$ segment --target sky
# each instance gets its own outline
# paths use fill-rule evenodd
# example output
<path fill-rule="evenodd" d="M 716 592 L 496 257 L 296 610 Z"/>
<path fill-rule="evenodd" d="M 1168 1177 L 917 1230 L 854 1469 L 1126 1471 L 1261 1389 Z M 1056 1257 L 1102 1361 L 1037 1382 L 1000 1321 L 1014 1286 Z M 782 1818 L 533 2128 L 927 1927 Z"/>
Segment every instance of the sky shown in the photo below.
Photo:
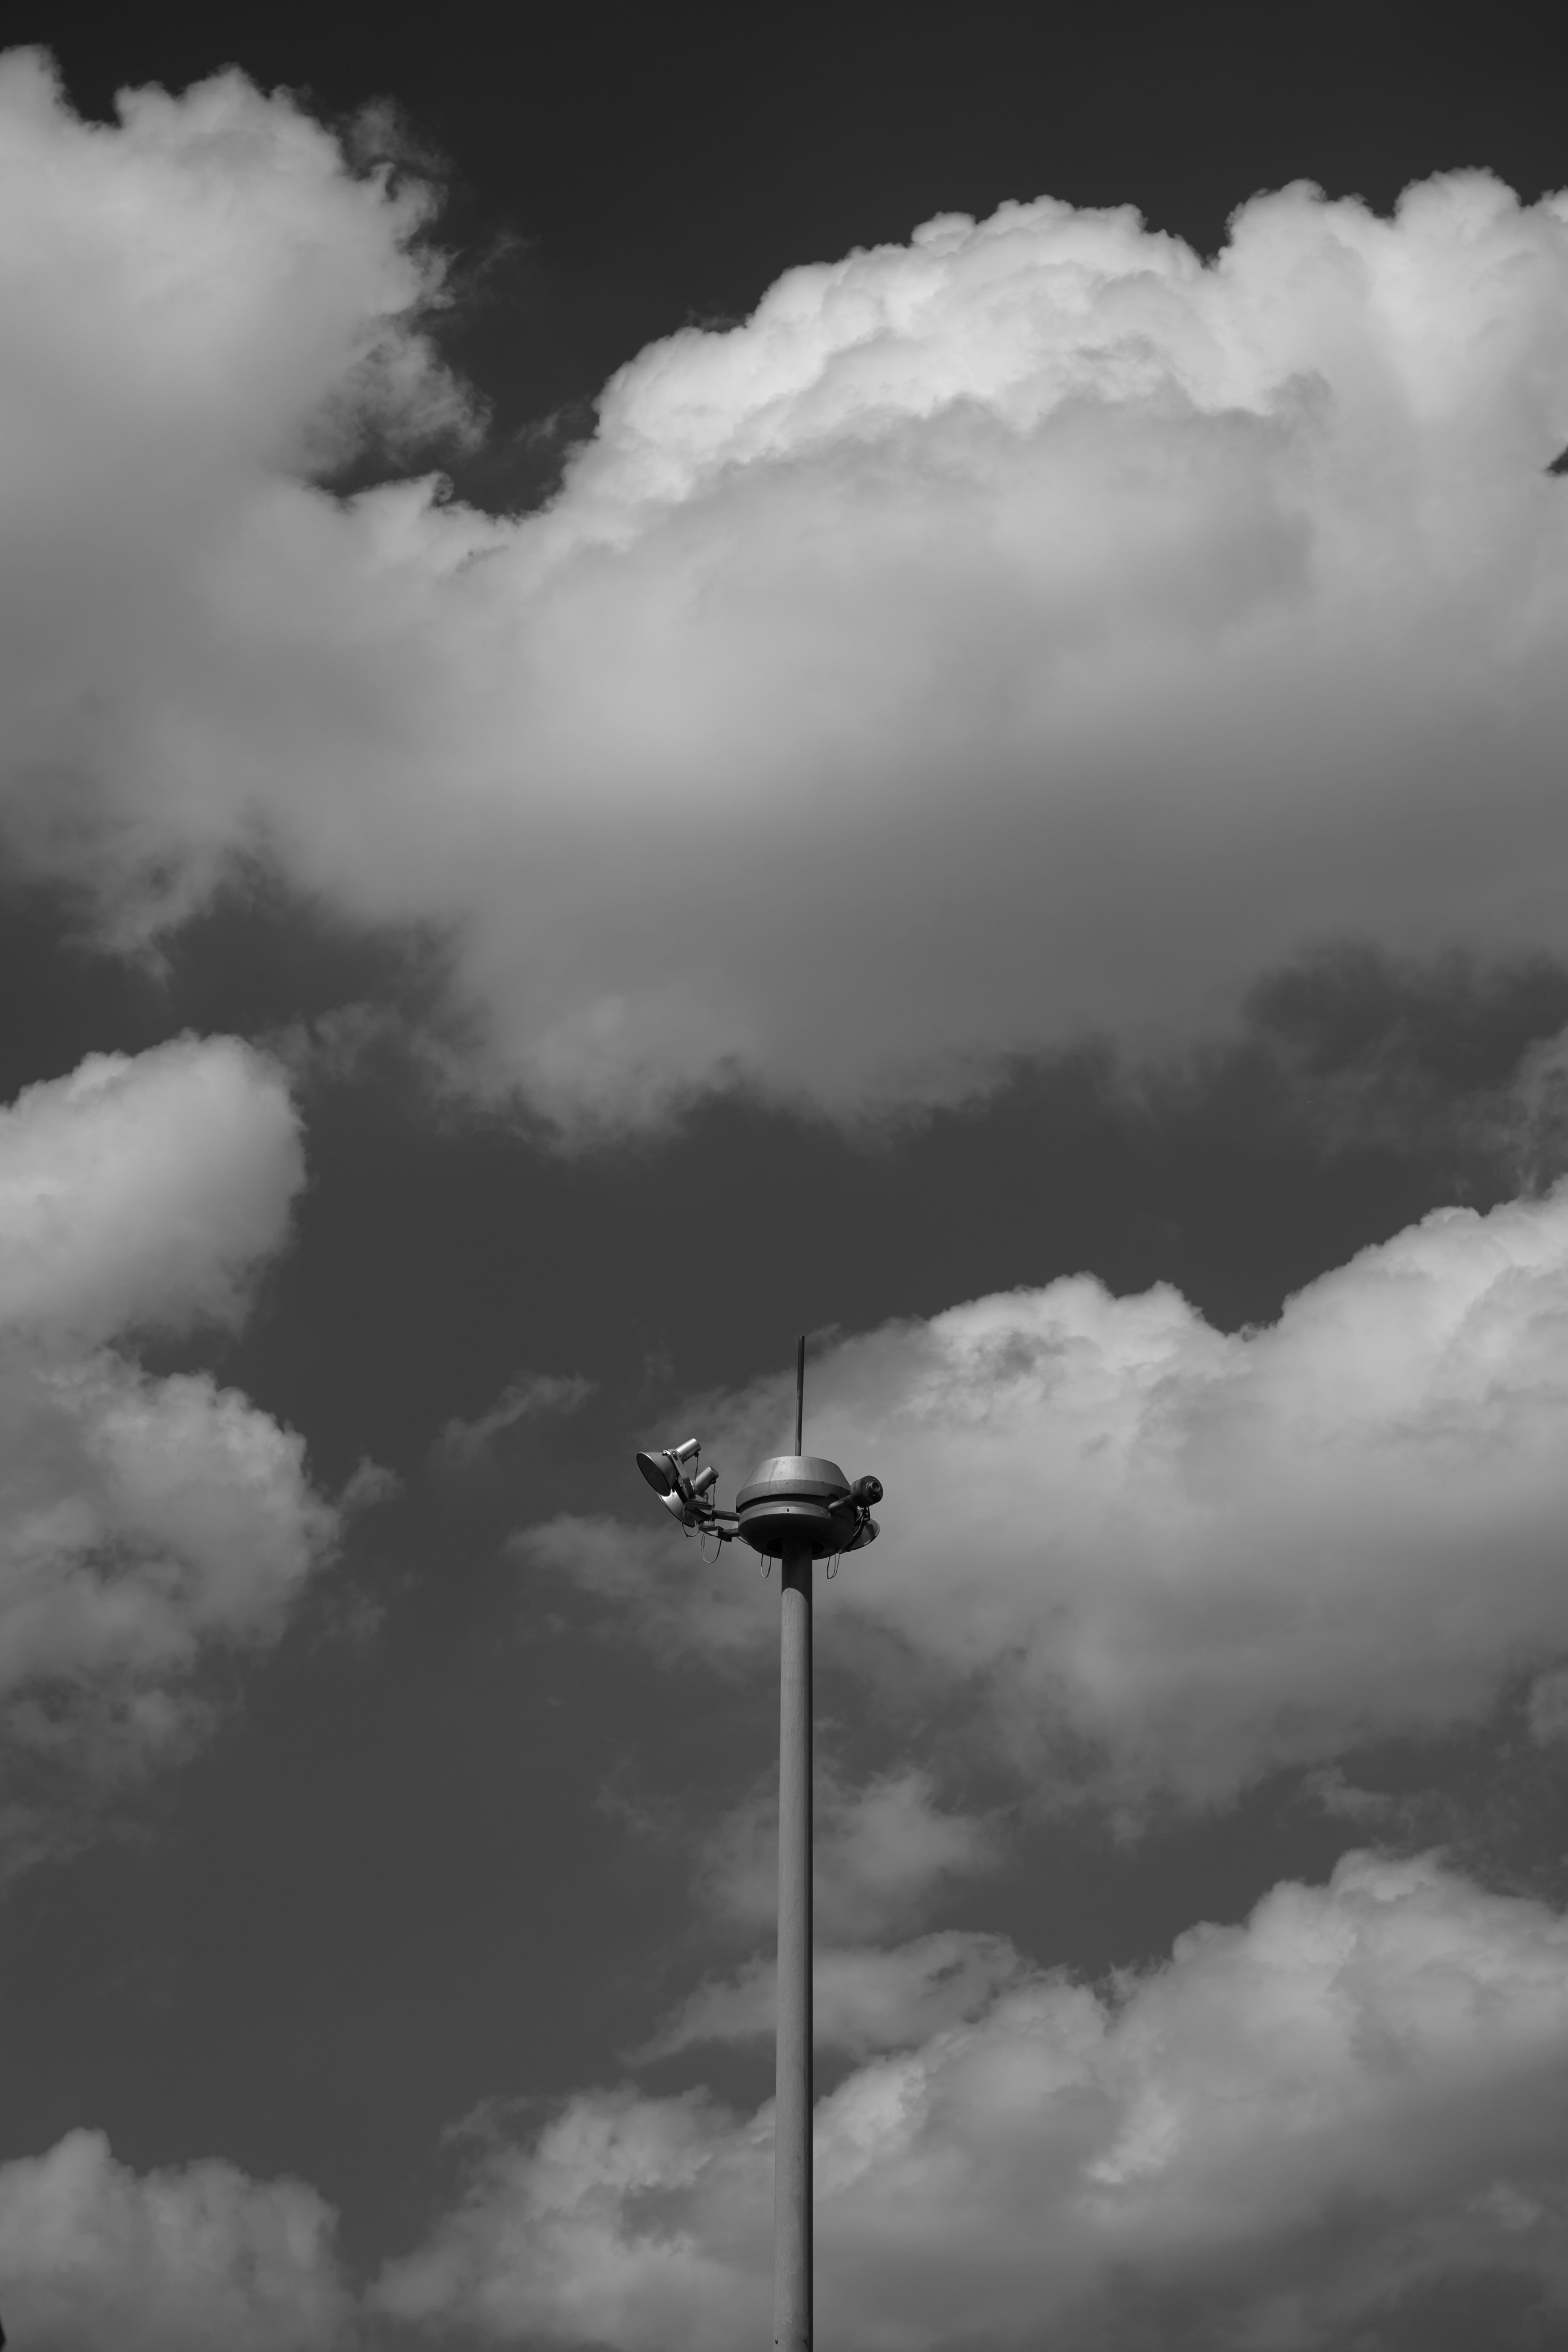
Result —
<path fill-rule="evenodd" d="M 1568 2352 L 1568 43 L 1506 7 L 1449 34 L 1405 7 L 1111 12 L 568 8 L 107 12 L 19 0 L 0 53 L 0 2317 L 34 2352 L 714 2352 L 764 2336 L 769 2301 L 776 1579 L 681 1540 L 635 1474 L 633 1449 L 699 1435 L 724 1502 L 791 1432 L 795 1334 L 808 1334 L 807 1445 L 884 1483 L 880 1540 L 817 1591 L 817 2317 L 843 2352 Z"/>

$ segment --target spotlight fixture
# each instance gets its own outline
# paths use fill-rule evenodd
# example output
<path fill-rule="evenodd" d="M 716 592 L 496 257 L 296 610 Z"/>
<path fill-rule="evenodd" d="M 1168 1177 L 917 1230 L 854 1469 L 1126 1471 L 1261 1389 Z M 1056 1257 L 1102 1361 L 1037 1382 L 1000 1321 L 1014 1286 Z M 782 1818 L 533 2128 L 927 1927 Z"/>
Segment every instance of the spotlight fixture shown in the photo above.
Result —
<path fill-rule="evenodd" d="M 683 1465 L 700 1451 L 697 1439 L 689 1439 L 677 1445 L 658 1452 L 639 1452 L 635 1457 L 641 1473 L 657 1492 L 663 1494 L 672 1491 L 679 1483 L 683 1474 Z"/>

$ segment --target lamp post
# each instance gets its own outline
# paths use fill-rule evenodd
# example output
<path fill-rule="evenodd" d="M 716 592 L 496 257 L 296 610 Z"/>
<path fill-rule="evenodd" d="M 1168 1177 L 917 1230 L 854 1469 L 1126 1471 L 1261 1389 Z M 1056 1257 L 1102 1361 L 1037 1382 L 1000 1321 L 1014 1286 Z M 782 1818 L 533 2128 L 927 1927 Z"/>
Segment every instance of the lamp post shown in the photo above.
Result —
<path fill-rule="evenodd" d="M 851 1483 L 834 1461 L 804 1454 L 805 1336 L 797 1346 L 795 1454 L 764 1461 L 738 1494 L 734 1513 L 718 1511 L 710 1499 L 718 1474 L 710 1465 L 688 1475 L 700 1450 L 696 1440 L 635 1457 L 642 1474 L 686 1533 L 713 1534 L 721 1544 L 738 1537 L 767 1562 L 781 1561 L 779 1846 L 775 2110 L 774 2345 L 777 2352 L 811 2352 L 813 2339 L 812 1723 L 812 1581 L 814 1562 L 863 1549 L 879 1533 L 871 1511 L 884 1493 L 879 1480 L 865 1475 Z"/>

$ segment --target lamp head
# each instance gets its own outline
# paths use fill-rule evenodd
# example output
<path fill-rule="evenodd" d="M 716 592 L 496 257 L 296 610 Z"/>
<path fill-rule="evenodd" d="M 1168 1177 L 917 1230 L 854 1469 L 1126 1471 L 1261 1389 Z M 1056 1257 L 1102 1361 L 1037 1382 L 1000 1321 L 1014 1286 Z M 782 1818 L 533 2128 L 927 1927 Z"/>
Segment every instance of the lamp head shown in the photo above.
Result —
<path fill-rule="evenodd" d="M 636 1464 L 645 1479 L 661 1499 L 669 1496 L 676 1488 L 678 1473 L 668 1453 L 638 1451 L 635 1456 Z"/>
<path fill-rule="evenodd" d="M 661 1500 L 667 1501 L 672 1496 L 691 1498 L 687 1480 L 687 1466 L 694 1462 L 700 1451 L 699 1440 L 689 1439 L 667 1449 L 636 1453 L 635 1459 L 639 1471 Z"/>

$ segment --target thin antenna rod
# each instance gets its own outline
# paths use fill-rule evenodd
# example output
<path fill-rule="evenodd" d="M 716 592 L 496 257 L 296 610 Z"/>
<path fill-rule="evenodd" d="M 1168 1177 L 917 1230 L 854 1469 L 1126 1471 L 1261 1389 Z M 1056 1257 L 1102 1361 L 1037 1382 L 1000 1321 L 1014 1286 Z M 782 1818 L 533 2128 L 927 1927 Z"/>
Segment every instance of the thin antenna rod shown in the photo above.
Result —
<path fill-rule="evenodd" d="M 797 1361 L 795 1437 L 795 1450 L 796 1457 L 800 1457 L 803 1452 L 804 1415 L 804 1389 L 805 1357 L 805 1337 L 803 1333 L 798 1339 Z"/>

